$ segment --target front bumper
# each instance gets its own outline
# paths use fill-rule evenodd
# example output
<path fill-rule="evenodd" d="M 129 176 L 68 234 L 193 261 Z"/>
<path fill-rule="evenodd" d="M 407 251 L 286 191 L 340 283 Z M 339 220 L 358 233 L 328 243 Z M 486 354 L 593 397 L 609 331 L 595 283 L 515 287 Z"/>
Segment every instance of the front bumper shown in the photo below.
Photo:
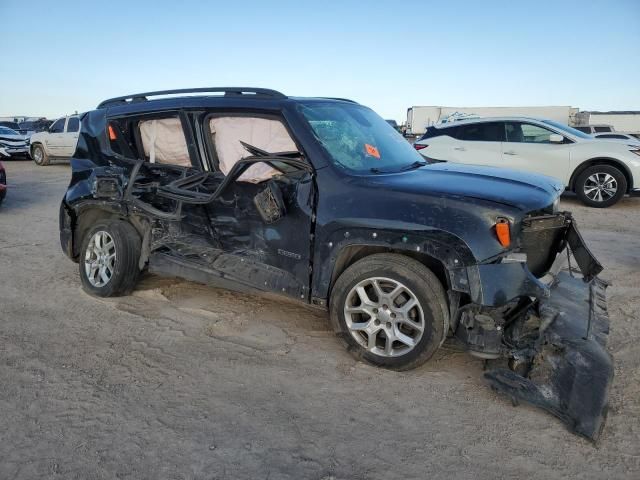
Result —
<path fill-rule="evenodd" d="M 510 369 L 500 368 L 486 372 L 485 377 L 493 388 L 515 400 L 524 401 L 544 409 L 561 419 L 574 432 L 596 441 L 604 425 L 608 407 L 608 394 L 613 375 L 613 359 L 606 350 L 609 327 L 605 291 L 607 284 L 596 277 L 587 283 L 565 271 L 558 275 L 550 297 L 538 304 L 534 311 L 522 317 L 510 327 L 509 340 L 514 346 L 511 356 Z"/>
<path fill-rule="evenodd" d="M 16 147 L 0 145 L 0 156 L 8 157 L 17 156 L 25 156 L 29 154 L 29 149 L 28 145 Z"/>

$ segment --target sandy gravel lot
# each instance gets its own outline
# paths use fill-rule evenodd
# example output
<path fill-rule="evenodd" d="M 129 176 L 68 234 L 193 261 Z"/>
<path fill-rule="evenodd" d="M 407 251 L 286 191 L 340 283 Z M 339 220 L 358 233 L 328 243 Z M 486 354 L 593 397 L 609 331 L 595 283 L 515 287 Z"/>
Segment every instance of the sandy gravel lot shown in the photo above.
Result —
<path fill-rule="evenodd" d="M 183 281 L 146 276 L 132 296 L 100 301 L 81 292 L 76 265 L 65 257 L 59 247 L 57 211 L 71 172 L 67 164 L 38 167 L 30 162 L 5 162 L 11 190 L 0 210 L 0 479 L 60 478 L 65 479 L 363 479 L 640 478 L 640 199 L 626 199 L 610 210 L 588 210 L 572 198 L 563 199 L 563 207 L 574 210 L 587 241 L 607 269 L 602 276 L 613 283 L 608 295 L 612 329 L 609 345 L 615 360 L 616 377 L 611 391 L 609 419 L 598 447 L 569 433 L 560 422 L 536 408 L 515 407 L 486 387 L 481 378 L 482 362 L 464 354 L 441 350 L 431 362 L 406 374 L 381 370 L 354 361 L 334 338 L 322 313 L 278 299 L 236 294 Z"/>

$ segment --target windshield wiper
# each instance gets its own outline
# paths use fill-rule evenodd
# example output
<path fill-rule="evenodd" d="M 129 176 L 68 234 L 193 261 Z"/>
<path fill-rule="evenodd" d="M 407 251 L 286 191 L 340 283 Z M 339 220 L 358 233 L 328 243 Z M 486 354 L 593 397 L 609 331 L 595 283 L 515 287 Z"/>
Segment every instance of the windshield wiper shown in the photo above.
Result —
<path fill-rule="evenodd" d="M 419 168 L 428 164 L 426 161 L 416 161 L 411 164 L 401 168 L 399 171 L 407 171 Z"/>

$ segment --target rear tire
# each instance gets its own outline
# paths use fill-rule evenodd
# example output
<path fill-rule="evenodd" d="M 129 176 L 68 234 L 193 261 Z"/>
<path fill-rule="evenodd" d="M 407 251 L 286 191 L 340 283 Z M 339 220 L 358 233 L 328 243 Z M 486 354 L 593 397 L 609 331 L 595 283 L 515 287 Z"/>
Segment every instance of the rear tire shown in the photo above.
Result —
<path fill-rule="evenodd" d="M 377 366 L 398 370 L 412 369 L 427 361 L 442 344 L 449 329 L 449 312 L 444 288 L 438 279 L 427 267 L 415 260 L 400 254 L 374 254 L 359 260 L 344 271 L 333 287 L 330 302 L 330 318 L 333 329 L 353 356 Z"/>
<path fill-rule="evenodd" d="M 48 156 L 45 151 L 44 147 L 40 144 L 35 144 L 31 150 L 31 156 L 34 162 L 35 163 L 40 166 L 44 166 L 49 165 L 50 160 Z"/>
<path fill-rule="evenodd" d="M 79 265 L 80 277 L 83 289 L 88 293 L 95 296 L 106 297 L 125 295 L 131 292 L 135 286 L 140 272 L 138 264 L 141 252 L 141 240 L 139 234 L 131 224 L 120 220 L 105 220 L 97 223 L 85 234 L 80 252 Z"/>
<path fill-rule="evenodd" d="M 614 166 L 603 164 L 587 167 L 576 179 L 574 190 L 578 197 L 585 205 L 596 208 L 606 208 L 611 206 L 618 202 L 625 194 L 627 190 L 627 183 L 626 178 L 622 172 Z"/>

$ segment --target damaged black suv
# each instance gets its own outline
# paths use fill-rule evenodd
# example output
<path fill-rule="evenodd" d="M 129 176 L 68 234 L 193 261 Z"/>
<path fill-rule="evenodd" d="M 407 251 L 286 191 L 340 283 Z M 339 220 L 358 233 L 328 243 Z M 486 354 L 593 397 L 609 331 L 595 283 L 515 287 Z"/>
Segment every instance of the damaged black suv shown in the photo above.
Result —
<path fill-rule="evenodd" d="M 60 210 L 61 244 L 67 255 L 78 262 L 82 286 L 91 294 L 105 297 L 131 292 L 142 270 L 228 288 L 274 292 L 328 310 L 332 327 L 351 353 L 375 365 L 404 370 L 424 363 L 446 340 L 495 365 L 485 374 L 492 387 L 512 397 L 539 405 L 566 421 L 573 430 L 595 440 L 604 421 L 613 365 L 605 347 L 608 330 L 604 284 L 596 275 L 603 269 L 586 247 L 569 212 L 557 211 L 563 184 L 547 177 L 504 170 L 444 163 L 428 164 L 391 126 L 371 110 L 350 100 L 327 98 L 291 98 L 273 90 L 246 88 L 209 88 L 152 92 L 107 100 L 83 116 L 81 132 L 72 162 L 73 176 Z"/>

